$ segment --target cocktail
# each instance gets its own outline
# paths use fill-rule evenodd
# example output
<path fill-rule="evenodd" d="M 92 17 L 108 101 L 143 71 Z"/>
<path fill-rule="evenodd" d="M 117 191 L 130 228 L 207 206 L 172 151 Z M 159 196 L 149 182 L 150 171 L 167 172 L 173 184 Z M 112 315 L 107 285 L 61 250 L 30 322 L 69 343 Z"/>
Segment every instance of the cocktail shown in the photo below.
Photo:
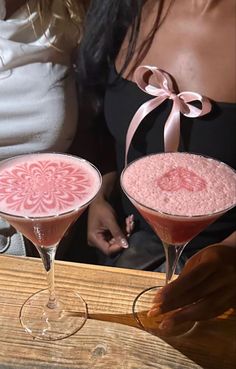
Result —
<path fill-rule="evenodd" d="M 133 162 L 126 167 L 121 176 L 121 184 L 124 192 L 137 209 L 153 229 L 162 241 L 166 257 L 166 283 L 170 282 L 174 276 L 175 270 L 179 257 L 189 241 L 210 224 L 227 211 L 236 205 L 236 172 L 225 164 L 216 160 L 199 155 L 184 153 L 174 152 L 149 155 Z M 155 286 L 141 292 L 134 301 L 133 310 L 136 319 L 142 327 L 154 333 L 160 334 L 158 327 L 163 317 L 150 317 L 147 313 L 151 308 L 154 297 L 161 286 Z M 185 333 L 193 327 L 192 323 L 178 328 L 173 334 L 177 335 Z"/>
<path fill-rule="evenodd" d="M 0 216 L 6 220 L 33 243 L 36 247 L 42 259 L 46 273 L 48 285 L 48 289 L 40 291 L 29 297 L 22 307 L 20 313 L 20 320 L 23 326 L 33 337 L 48 340 L 57 340 L 70 336 L 82 327 L 87 317 L 87 305 L 83 298 L 76 292 L 60 288 L 55 294 L 54 281 L 54 260 L 58 244 L 70 226 L 79 217 L 96 195 L 101 185 L 101 176 L 99 172 L 92 164 L 80 158 L 64 154 L 50 153 L 39 153 L 19 156 L 0 162 Z"/>

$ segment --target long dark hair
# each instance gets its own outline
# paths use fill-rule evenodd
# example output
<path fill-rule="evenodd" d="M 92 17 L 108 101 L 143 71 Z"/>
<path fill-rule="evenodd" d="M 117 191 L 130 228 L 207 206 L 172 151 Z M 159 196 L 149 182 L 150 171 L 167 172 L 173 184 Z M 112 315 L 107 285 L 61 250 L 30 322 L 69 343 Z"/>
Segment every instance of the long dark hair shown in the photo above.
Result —
<path fill-rule="evenodd" d="M 78 85 L 80 93 L 80 98 L 86 96 L 86 100 L 91 102 L 94 109 L 99 111 L 101 107 L 105 88 L 107 81 L 109 68 L 109 64 L 113 63 L 120 49 L 123 40 L 129 29 L 129 44 L 125 60 L 120 73 L 122 74 L 132 58 L 135 49 L 140 27 L 142 8 L 147 0 L 92 0 L 86 18 L 84 28 L 84 34 L 78 52 Z M 136 64 L 144 57 L 149 48 L 159 24 L 163 6 L 164 0 L 159 0 L 159 8 L 155 23 L 147 38 L 141 46 Z"/>

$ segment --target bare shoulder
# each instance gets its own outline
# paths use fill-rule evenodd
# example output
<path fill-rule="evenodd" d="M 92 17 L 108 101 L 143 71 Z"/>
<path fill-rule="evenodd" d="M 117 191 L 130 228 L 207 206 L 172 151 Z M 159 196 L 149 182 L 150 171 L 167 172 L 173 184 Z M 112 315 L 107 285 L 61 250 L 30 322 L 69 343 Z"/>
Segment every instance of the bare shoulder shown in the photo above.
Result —
<path fill-rule="evenodd" d="M 175 78 L 177 85 L 180 91 L 189 90 L 196 91 L 217 101 L 232 102 L 236 102 L 236 34 L 235 30 L 236 26 L 236 4 L 235 0 L 220 1 L 210 1 L 206 2 L 185 0 L 179 1 L 171 1 L 167 0 L 162 10 L 162 17 L 151 46 L 142 61 L 142 64 L 154 65 L 168 72 Z M 141 44 L 152 28 L 155 21 L 157 12 L 159 8 L 152 2 L 147 2 L 147 6 L 143 8 L 143 13 L 139 38 L 138 38 L 136 54 Z M 117 61 L 119 65 L 127 47 L 127 39 L 123 46 Z M 135 64 L 136 56 L 134 54 L 130 69 Z"/>

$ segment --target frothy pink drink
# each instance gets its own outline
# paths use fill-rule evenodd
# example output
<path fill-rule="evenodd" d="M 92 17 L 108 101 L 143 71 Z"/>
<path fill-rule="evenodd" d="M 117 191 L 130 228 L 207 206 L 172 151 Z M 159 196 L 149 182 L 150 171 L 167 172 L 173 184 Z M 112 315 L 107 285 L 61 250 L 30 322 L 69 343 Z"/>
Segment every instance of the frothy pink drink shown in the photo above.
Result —
<path fill-rule="evenodd" d="M 16 157 L 0 163 L 0 213 L 5 219 L 34 243 L 45 246 L 56 244 L 62 237 L 72 222 L 77 219 L 80 214 L 97 193 L 101 184 L 101 178 L 96 169 L 86 161 L 72 156 L 60 154 L 50 154 L 35 154 Z"/>
<path fill-rule="evenodd" d="M 236 173 L 229 166 L 216 160 L 197 155 L 184 153 L 163 153 L 144 157 L 134 162 L 123 171 L 122 180 L 122 185 L 125 192 L 143 216 L 152 226 L 162 240 L 169 244 L 183 244 L 190 240 L 203 229 L 226 211 L 231 208 L 236 204 Z"/>

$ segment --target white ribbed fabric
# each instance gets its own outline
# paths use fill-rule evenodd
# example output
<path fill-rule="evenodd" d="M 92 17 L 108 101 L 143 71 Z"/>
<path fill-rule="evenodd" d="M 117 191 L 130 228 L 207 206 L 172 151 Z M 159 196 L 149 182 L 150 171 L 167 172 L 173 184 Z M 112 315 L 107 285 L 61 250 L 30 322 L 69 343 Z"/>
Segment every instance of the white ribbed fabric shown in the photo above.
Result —
<path fill-rule="evenodd" d="M 0 160 L 20 154 L 43 151 L 54 151 L 65 152 L 69 147 L 75 134 L 77 119 L 77 110 L 75 84 L 71 60 L 71 54 L 76 42 L 76 33 L 75 26 L 68 22 L 63 29 L 58 29 L 59 22 L 47 25 L 47 29 L 44 33 L 36 10 L 37 0 L 32 0 L 28 2 L 30 10 L 25 6 L 19 9 L 10 19 L 4 20 L 5 14 L 5 2 L 0 0 Z M 54 9 L 58 15 L 63 17 L 63 1 L 53 0 Z"/>

